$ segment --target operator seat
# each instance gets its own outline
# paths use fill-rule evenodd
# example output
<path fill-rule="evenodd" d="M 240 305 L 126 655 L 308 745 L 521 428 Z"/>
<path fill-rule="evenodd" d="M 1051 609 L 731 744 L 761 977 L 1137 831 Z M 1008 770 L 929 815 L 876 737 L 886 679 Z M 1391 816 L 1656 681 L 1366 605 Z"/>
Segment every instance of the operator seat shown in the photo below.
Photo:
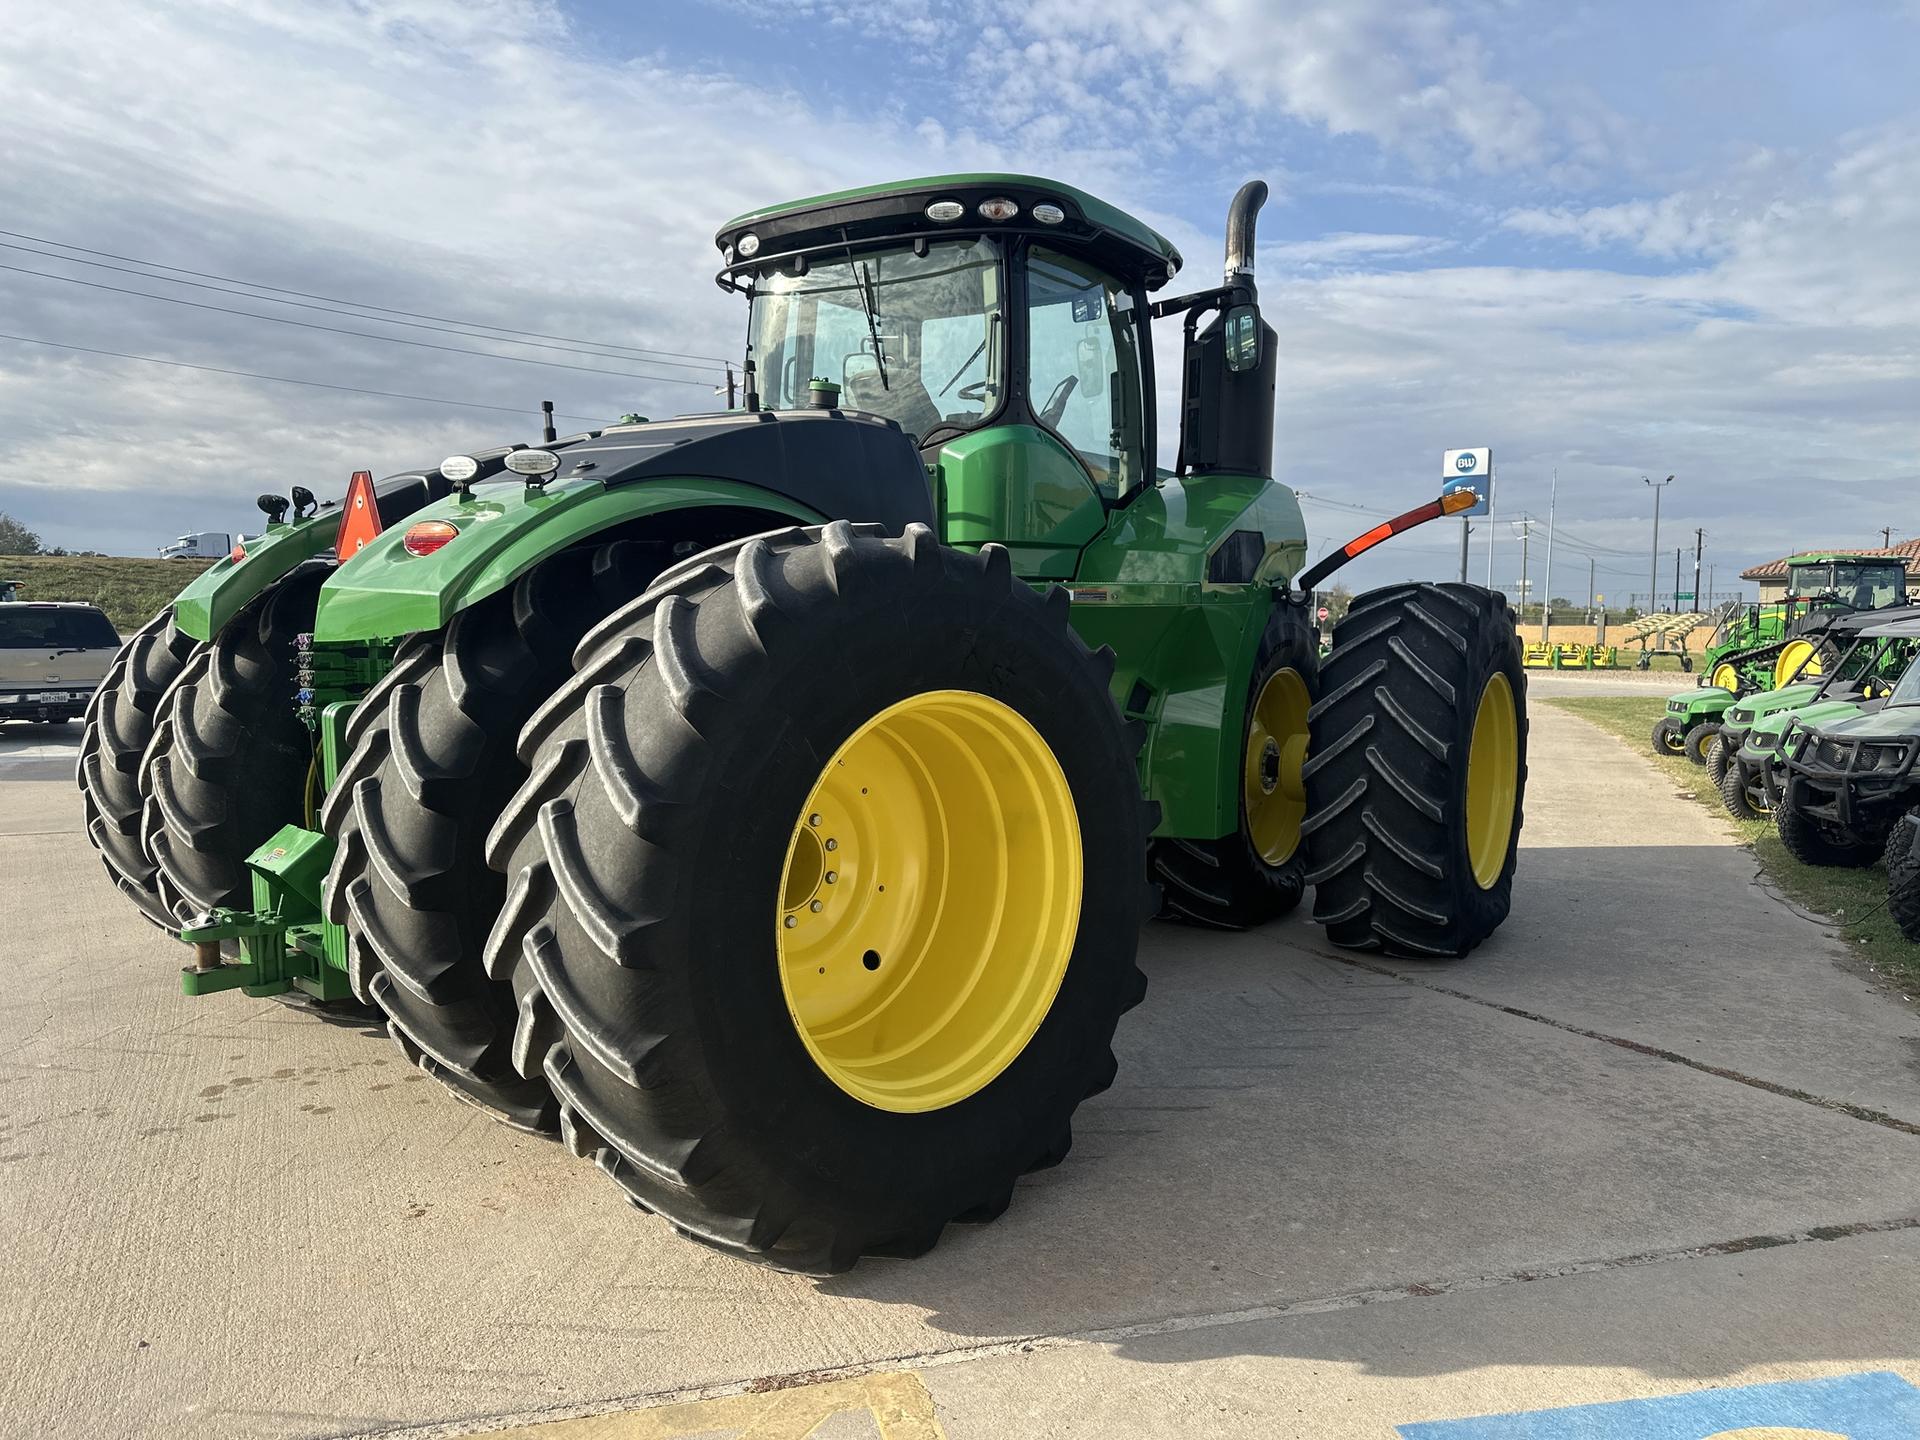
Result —
<path fill-rule="evenodd" d="M 892 419 L 917 441 L 946 422 L 916 370 L 909 365 L 896 361 L 889 365 L 883 387 L 878 365 L 871 356 L 849 356 L 843 368 L 843 403 L 848 408 Z"/>

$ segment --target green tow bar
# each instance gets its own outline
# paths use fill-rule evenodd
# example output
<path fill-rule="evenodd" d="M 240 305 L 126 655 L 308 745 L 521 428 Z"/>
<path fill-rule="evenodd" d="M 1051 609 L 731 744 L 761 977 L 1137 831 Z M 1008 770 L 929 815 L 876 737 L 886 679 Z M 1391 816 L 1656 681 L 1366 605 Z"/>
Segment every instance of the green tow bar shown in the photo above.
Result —
<path fill-rule="evenodd" d="M 349 999 L 344 932 L 323 920 L 322 890 L 337 844 L 323 833 L 288 824 L 249 856 L 253 909 L 217 908 L 180 932 L 179 938 L 194 949 L 194 964 L 182 968 L 182 993 L 194 998 L 237 988 L 250 996 L 270 996 L 297 987 L 319 1001 Z M 329 785 L 337 774 L 351 702 L 326 703 L 317 719 L 323 772 Z M 226 942 L 237 942 L 241 959 L 227 960 Z"/>

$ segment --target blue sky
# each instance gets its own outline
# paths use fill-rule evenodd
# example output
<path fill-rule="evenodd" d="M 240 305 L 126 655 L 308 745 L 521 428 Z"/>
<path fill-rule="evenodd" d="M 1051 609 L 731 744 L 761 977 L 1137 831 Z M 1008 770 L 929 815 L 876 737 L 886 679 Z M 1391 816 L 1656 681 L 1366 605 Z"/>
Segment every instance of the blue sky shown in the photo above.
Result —
<path fill-rule="evenodd" d="M 1275 186 L 1260 232 L 1263 295 L 1284 347 L 1278 444 L 1318 545 L 1429 494 L 1442 447 L 1492 444 L 1506 510 L 1545 515 L 1548 475 L 1561 476 L 1555 594 L 1584 594 L 1586 558 L 1610 597 L 1644 590 L 1651 512 L 1639 475 L 1678 473 L 1662 513 L 1665 546 L 1704 528 L 1717 579 L 1798 545 L 1917 534 L 1920 297 L 1911 256 L 1920 228 L 1920 10 L 1911 4 L 1274 3 L 1270 0 L 817 0 L 551 5 L 519 0 L 124 5 L 98 0 L 85 27 L 47 11 L 16 16 L 0 68 L 8 95 L 0 254 L 0 290 L 0 331 L 34 340 L 480 405 L 500 412 L 277 384 L 0 339 L 0 418 L 24 463 L 0 472 L 0 504 L 59 543 L 141 554 L 180 530 L 252 524 L 251 496 L 267 486 L 336 490 L 353 467 L 387 470 L 527 433 L 510 412 L 549 397 L 584 419 L 702 407 L 707 376 L 612 346 L 731 356 L 742 317 L 710 282 L 712 228 L 739 209 L 820 189 L 959 168 L 1033 169 L 1094 190 L 1166 230 L 1189 257 L 1177 285 L 1211 283 L 1226 198 L 1252 174 Z M 357 319 L 291 307 L 283 295 L 224 296 L 71 246 L 354 302 Z M 1361 583 L 1451 571 L 1456 540 L 1428 534 L 1388 546 L 1358 568 Z M 354 337 L 147 298 L 159 294 L 364 332 Z M 460 321 L 464 337 L 399 326 L 371 305 Z M 488 325 L 566 337 L 564 350 L 507 344 Z M 1518 549 L 1501 523 L 1495 581 L 1518 579 Z"/>

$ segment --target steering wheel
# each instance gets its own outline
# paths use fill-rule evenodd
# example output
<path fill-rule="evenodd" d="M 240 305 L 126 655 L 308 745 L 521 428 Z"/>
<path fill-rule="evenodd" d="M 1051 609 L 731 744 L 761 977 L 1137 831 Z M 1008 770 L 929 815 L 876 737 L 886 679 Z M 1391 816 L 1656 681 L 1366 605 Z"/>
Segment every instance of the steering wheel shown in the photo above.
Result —
<path fill-rule="evenodd" d="M 1055 428 L 1063 415 L 1067 404 L 1078 383 L 1078 375 L 1070 374 L 1061 380 L 1049 397 L 1039 417 L 1043 425 L 1049 428 Z"/>
<path fill-rule="evenodd" d="M 983 381 L 974 382 L 962 387 L 956 392 L 957 398 L 968 401 L 979 401 L 986 398 L 987 382 Z"/>

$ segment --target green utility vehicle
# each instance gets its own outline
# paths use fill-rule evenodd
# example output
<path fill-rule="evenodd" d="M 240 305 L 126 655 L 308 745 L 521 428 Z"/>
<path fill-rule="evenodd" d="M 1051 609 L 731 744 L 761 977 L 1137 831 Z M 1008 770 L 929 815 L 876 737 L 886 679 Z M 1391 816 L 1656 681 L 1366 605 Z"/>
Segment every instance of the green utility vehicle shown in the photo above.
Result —
<path fill-rule="evenodd" d="M 1778 757 L 1782 738 L 1797 724 L 1819 725 L 1883 704 L 1920 647 L 1920 614 L 1864 612 L 1837 619 L 1831 637 L 1843 648 L 1821 677 L 1744 697 L 1732 707 L 1710 750 L 1708 766 L 1729 813 L 1740 819 L 1759 819 L 1772 812 L 1779 797 Z"/>
<path fill-rule="evenodd" d="M 1854 713 L 1820 722 L 1801 720 L 1781 742 L 1781 797 L 1774 813 L 1779 834 L 1788 851 L 1805 864 L 1866 866 L 1885 855 L 1891 863 L 1904 858 L 1910 830 L 1897 822 L 1920 798 L 1920 776 L 1914 773 L 1920 757 L 1920 660 L 1910 664 L 1887 699 L 1862 703 Z"/>
<path fill-rule="evenodd" d="M 1784 601 L 1730 608 L 1716 629 L 1695 688 L 1672 695 L 1651 736 L 1656 754 L 1686 755 L 1697 763 L 1707 763 L 1715 734 L 1737 699 L 1790 685 L 1795 679 L 1816 680 L 1839 653 L 1831 626 L 1846 615 L 1904 605 L 1908 602 L 1904 561 L 1854 552 L 1819 552 L 1791 557 Z"/>
<path fill-rule="evenodd" d="M 267 496 L 268 532 L 204 574 L 130 643 L 89 719 L 80 779 L 108 871 L 149 915 L 195 949 L 186 992 L 303 993 L 376 1005 L 405 1053 L 471 1101 L 593 1157 L 635 1202 L 722 1251 L 813 1274 L 932 1246 L 947 1222 L 997 1216 L 1021 1174 L 1065 1156 L 1075 1107 L 1113 1081 L 1115 1025 L 1143 995 L 1137 928 L 1154 911 L 1205 927 L 1246 928 L 1288 913 L 1308 886 L 1332 942 L 1417 958 L 1465 955 L 1506 918 L 1521 822 L 1527 731 L 1521 650 L 1503 597 L 1465 584 L 1398 584 L 1358 597 L 1320 660 L 1306 597 L 1347 559 L 1472 497 L 1433 500 L 1306 565 L 1307 537 L 1293 492 L 1271 478 L 1277 335 L 1262 319 L 1252 267 L 1259 181 L 1232 202 L 1223 284 L 1154 303 L 1181 260 L 1164 237 L 1086 193 L 1031 176 L 955 174 L 807 199 L 741 216 L 719 231 L 720 285 L 749 302 L 743 407 L 456 456 L 376 484 L 362 471 L 338 508 Z M 1178 465 L 1158 471 L 1152 317 L 1184 316 Z"/>

